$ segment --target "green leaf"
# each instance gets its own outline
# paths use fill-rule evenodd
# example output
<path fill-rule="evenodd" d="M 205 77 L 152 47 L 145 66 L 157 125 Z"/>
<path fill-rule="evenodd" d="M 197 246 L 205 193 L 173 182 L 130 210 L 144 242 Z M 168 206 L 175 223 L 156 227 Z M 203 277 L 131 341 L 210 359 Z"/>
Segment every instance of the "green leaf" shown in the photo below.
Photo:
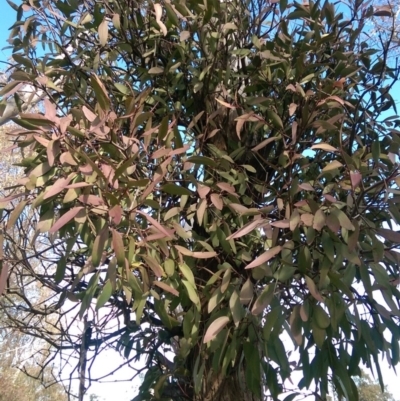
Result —
<path fill-rule="evenodd" d="M 320 305 L 314 305 L 313 308 L 313 319 L 319 328 L 324 329 L 326 329 L 330 324 L 330 319 L 328 315 Z"/>
<path fill-rule="evenodd" d="M 109 111 L 111 105 L 106 88 L 101 80 L 97 75 L 93 74 L 90 80 L 90 82 L 96 95 L 96 98 L 102 110 L 106 112 Z"/>
<path fill-rule="evenodd" d="M 192 193 L 191 191 L 186 188 L 183 187 L 175 184 L 169 183 L 164 185 L 161 188 L 162 191 L 172 195 L 189 195 L 189 197 Z"/>
<path fill-rule="evenodd" d="M 283 123 L 281 119 L 273 110 L 269 109 L 268 111 L 267 109 L 267 114 L 270 120 L 271 120 L 274 127 L 279 129 L 283 129 Z"/>
<path fill-rule="evenodd" d="M 270 284 L 272 285 L 267 285 L 256 300 L 251 311 L 252 315 L 258 315 L 264 311 L 271 302 L 273 298 L 274 294 L 274 285 Z"/>
<path fill-rule="evenodd" d="M 253 298 L 254 294 L 254 290 L 253 285 L 250 279 L 251 278 L 247 279 L 242 288 L 240 292 L 240 302 L 245 305 L 249 304 Z"/>
<path fill-rule="evenodd" d="M 92 251 L 92 263 L 94 267 L 98 267 L 100 263 L 103 253 L 105 245 L 106 242 L 109 236 L 109 230 L 107 224 L 100 232 L 96 237 L 94 243 Z"/>
<path fill-rule="evenodd" d="M 188 281 L 184 279 L 182 279 L 182 282 L 186 288 L 187 291 L 190 299 L 193 303 L 199 310 L 200 306 L 200 300 L 198 296 L 197 292 L 194 286 Z"/>
<path fill-rule="evenodd" d="M 130 94 L 130 90 L 126 85 L 119 83 L 114 83 L 114 85 L 118 90 L 120 92 L 125 95 L 129 95 Z"/>
<path fill-rule="evenodd" d="M 187 159 L 188 162 L 195 164 L 203 165 L 211 167 L 217 167 L 217 163 L 212 159 L 208 157 L 202 156 L 193 156 Z"/>
<path fill-rule="evenodd" d="M 57 284 L 61 282 L 64 279 L 67 261 L 66 257 L 64 256 L 63 255 L 57 263 L 57 267 L 55 276 L 55 280 Z"/>
<path fill-rule="evenodd" d="M 239 295 L 237 291 L 233 291 L 230 299 L 229 304 L 233 319 L 235 325 L 237 328 L 240 322 L 245 316 L 245 311 L 240 301 Z"/>
<path fill-rule="evenodd" d="M 98 310 L 105 305 L 108 300 L 109 300 L 111 296 L 113 291 L 111 283 L 109 279 L 104 286 L 102 291 L 97 300 L 96 306 L 96 310 Z"/>

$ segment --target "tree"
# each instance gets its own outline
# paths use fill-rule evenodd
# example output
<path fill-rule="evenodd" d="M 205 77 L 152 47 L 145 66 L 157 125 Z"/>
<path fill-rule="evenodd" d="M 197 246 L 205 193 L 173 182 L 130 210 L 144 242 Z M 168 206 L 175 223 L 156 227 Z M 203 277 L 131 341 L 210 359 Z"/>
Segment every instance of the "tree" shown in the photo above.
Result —
<path fill-rule="evenodd" d="M 15 285 L 8 287 L 8 294 L 0 300 L 0 391 L 0 401 L 14 401 L 23 399 L 27 401 L 59 401 L 68 400 L 63 386 L 54 375 L 51 365 L 45 364 L 48 355 L 42 355 L 43 348 L 38 340 L 10 328 L 13 324 L 13 320 L 18 320 L 22 317 L 18 315 L 18 299 L 12 295 L 12 290 Z M 17 183 L 21 169 L 13 167 L 13 163 L 19 163 L 22 159 L 21 153 L 15 148 L 14 152 L 4 151 L 11 146 L 7 141 L 7 131 L 12 131 L 11 127 L 0 129 L 0 151 L 2 155 L 0 166 L 1 173 L 0 182 L 0 192 L 3 197 L 3 192 L 7 187 L 11 187 Z M 15 235 L 13 244 L 27 247 L 24 242 L 18 243 L 18 239 Z M 10 256 L 10 249 L 4 251 L 6 258 Z M 31 285 L 30 295 L 34 295 L 35 292 Z M 9 283 L 13 281 L 13 277 L 9 277 Z M 19 284 L 24 281 L 20 278 Z M 25 229 L 24 234 L 28 234 Z M 19 231 L 15 229 L 14 233 Z"/>
<path fill-rule="evenodd" d="M 359 393 L 359 401 L 395 401 L 393 395 L 386 390 L 383 393 L 379 384 L 371 379 L 371 378 L 365 371 L 361 371 L 361 376 L 355 378 L 355 382 L 357 386 Z"/>
<path fill-rule="evenodd" d="M 42 113 L 22 113 L 14 121 L 22 128 L 14 133 L 18 147 L 29 147 L 34 153 L 22 161 L 26 173 L 19 193 L 10 193 L 3 202 L 19 200 L 22 206 L 4 206 L 3 220 L 11 228 L 26 206 L 36 209 L 39 217 L 32 227 L 48 239 L 52 251 L 34 254 L 41 264 L 40 270 L 26 266 L 22 272 L 52 291 L 54 297 L 35 308 L 21 296 L 26 315 L 65 315 L 72 302 L 75 309 L 68 313 L 69 321 L 79 318 L 85 322 L 83 333 L 76 334 L 66 325 L 50 333 L 39 326 L 18 325 L 19 329 L 48 341 L 59 355 L 67 348 L 79 355 L 81 400 L 88 381 L 93 381 L 86 359 L 106 346 L 114 346 L 126 357 L 126 364 L 141 360 L 144 366 L 133 373 L 145 377 L 135 400 L 260 400 L 289 392 L 288 381 L 296 370 L 303 374 L 297 388 L 309 390 L 325 400 L 331 382 L 340 397 L 357 400 L 357 387 L 352 377 L 360 374 L 360 362 L 370 367 L 373 361 L 383 388 L 378 356 L 382 352 L 393 366 L 399 362 L 399 235 L 393 223 L 400 224 L 398 191 L 399 118 L 386 114 L 397 106 L 390 92 L 400 73 L 388 58 L 391 37 L 379 44 L 367 42 L 366 25 L 377 11 L 359 0 L 337 7 L 327 1 L 304 4 L 260 0 L 143 2 L 131 0 L 49 1 L 12 4 L 18 16 L 9 36 L 14 50 L 10 81 L 0 93 L 5 97 L 19 85 L 32 85 L 45 92 Z M 21 276 L 21 261 L 4 264 L 10 272 Z M 292 389 L 285 400 L 294 399 Z"/>
<path fill-rule="evenodd" d="M 399 26 L 400 6 L 400 2 L 396 0 L 374 0 L 373 4 L 375 7 L 375 15 L 371 22 L 371 28 L 369 35 L 369 39 L 378 42 L 391 42 L 390 52 L 392 57 L 397 57 L 398 55 L 400 33 Z"/>

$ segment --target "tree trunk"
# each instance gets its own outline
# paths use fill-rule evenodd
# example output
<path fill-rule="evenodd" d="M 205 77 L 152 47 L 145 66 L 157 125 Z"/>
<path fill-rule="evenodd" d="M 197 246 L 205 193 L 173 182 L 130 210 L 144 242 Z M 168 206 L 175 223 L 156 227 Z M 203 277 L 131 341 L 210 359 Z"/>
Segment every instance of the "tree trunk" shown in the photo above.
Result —
<path fill-rule="evenodd" d="M 199 397 L 195 398 L 196 401 L 234 401 L 238 400 L 245 401 L 261 401 L 261 399 L 249 390 L 246 385 L 246 380 L 242 371 L 239 375 L 233 375 L 224 378 L 214 377 L 209 382 L 207 392 Z"/>

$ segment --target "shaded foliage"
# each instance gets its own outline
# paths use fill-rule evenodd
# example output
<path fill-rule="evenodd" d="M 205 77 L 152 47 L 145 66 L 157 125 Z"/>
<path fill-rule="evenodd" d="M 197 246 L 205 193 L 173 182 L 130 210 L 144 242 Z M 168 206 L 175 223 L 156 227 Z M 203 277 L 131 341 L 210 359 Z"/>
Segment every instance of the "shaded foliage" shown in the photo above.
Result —
<path fill-rule="evenodd" d="M 360 377 L 355 378 L 355 382 L 358 388 L 359 392 L 359 401 L 395 401 L 394 396 L 385 389 L 383 392 L 378 382 L 372 380 L 370 376 L 363 370 Z"/>
<path fill-rule="evenodd" d="M 23 195 L 10 193 L 6 200 L 22 203 L 4 206 L 3 222 L 12 228 L 27 206 L 38 212 L 31 228 L 51 244 L 47 254 L 36 253 L 42 267 L 30 269 L 25 260 L 2 261 L 10 272 L 25 273 L 53 291 L 56 308 L 43 301 L 37 310 L 21 296 L 27 315 L 65 314 L 68 305 L 75 306 L 69 315 L 94 321 L 95 336 L 78 335 L 75 343 L 68 326 L 50 334 L 37 326 L 23 329 L 49 341 L 59 352 L 66 348 L 82 353 L 83 343 L 96 352 L 105 344 L 116 347 L 129 362 L 141 359 L 145 376 L 136 400 L 169 399 L 216 400 L 276 398 L 289 390 L 288 379 L 298 370 L 302 377 L 296 388 L 309 390 L 325 399 L 331 381 L 339 395 L 356 401 L 358 390 L 352 377 L 360 374 L 360 362 L 370 367 L 373 360 L 383 386 L 378 360 L 381 352 L 393 366 L 399 362 L 399 235 L 394 226 L 400 223 L 398 191 L 399 118 L 387 111 L 397 109 L 390 92 L 400 71 L 388 62 L 390 39 L 370 48 L 365 25 L 374 15 L 374 9 L 358 0 L 337 8 L 327 1 L 305 5 L 283 1 L 167 1 L 157 4 L 131 0 L 87 1 L 35 1 L 15 7 L 19 18 L 10 31 L 14 62 L 10 81 L 0 94 L 6 96 L 18 90 L 17 85 L 32 85 L 46 94 L 42 113 L 22 113 L 15 121 L 21 128 L 13 132 L 17 146 L 30 148 L 33 155 L 24 159 Z"/>

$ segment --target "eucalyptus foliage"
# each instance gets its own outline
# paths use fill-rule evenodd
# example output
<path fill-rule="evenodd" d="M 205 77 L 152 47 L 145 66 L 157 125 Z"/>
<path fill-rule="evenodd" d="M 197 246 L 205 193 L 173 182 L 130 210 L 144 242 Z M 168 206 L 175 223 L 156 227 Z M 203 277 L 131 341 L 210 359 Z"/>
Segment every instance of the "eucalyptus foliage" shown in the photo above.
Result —
<path fill-rule="evenodd" d="M 275 400 L 289 389 L 288 381 L 298 371 L 301 379 L 294 387 L 315 393 L 317 399 L 325 399 L 331 382 L 340 397 L 357 401 L 357 388 L 352 378 L 360 374 L 361 363 L 376 370 L 383 388 L 379 359 L 381 354 L 393 367 L 399 363 L 400 314 L 399 271 L 400 220 L 399 173 L 400 124 L 391 90 L 398 79 L 398 66 L 387 61 L 391 37 L 384 41 L 369 41 L 366 26 L 374 15 L 391 17 L 387 9 L 374 9 L 366 1 L 348 0 L 348 4 L 319 1 L 307 4 L 257 0 L 172 0 L 159 3 L 131 0 L 31 0 L 17 6 L 7 0 L 17 11 L 17 21 L 11 28 L 10 41 L 13 51 L 10 82 L 2 89 L 1 96 L 14 95 L 20 105 L 19 85 L 31 85 L 45 95 L 41 113 L 22 113 L 13 121 L 21 127 L 12 133 L 18 146 L 33 150 L 22 162 L 26 174 L 17 193 L 4 200 L 3 222 L 11 227 L 27 206 L 35 209 L 40 216 L 33 229 L 48 234 L 57 258 L 45 274 L 34 277 L 59 295 L 58 310 L 72 300 L 79 308 L 79 317 L 100 321 L 100 316 L 123 317 L 123 324 L 110 338 L 126 358 L 145 359 L 145 376 L 136 400 Z M 293 400 L 297 392 L 289 392 L 285 400 Z M 88 338 L 88 346 L 99 344 Z"/>

